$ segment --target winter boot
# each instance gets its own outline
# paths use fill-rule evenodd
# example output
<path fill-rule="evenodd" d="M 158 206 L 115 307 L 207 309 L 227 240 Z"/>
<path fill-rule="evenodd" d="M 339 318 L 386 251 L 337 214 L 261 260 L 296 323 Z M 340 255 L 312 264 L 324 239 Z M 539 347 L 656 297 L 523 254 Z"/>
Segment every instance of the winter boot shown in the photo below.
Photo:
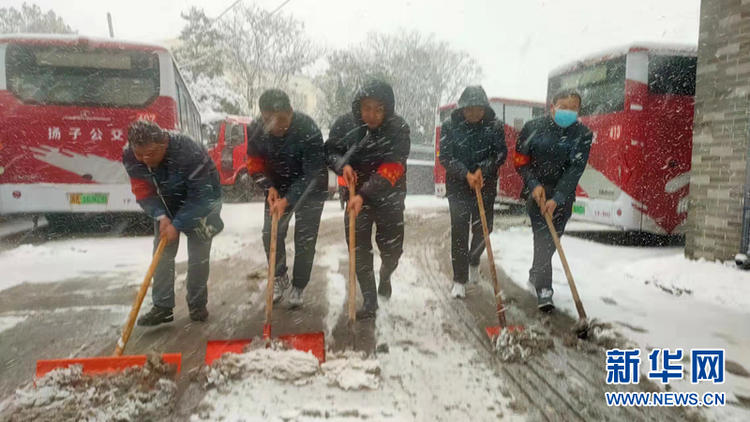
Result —
<path fill-rule="evenodd" d="M 191 320 L 195 322 L 205 322 L 209 316 L 209 312 L 205 306 L 190 308 L 189 312 Z"/>
<path fill-rule="evenodd" d="M 285 290 L 289 288 L 290 281 L 286 273 L 280 276 L 276 276 L 274 282 L 273 303 L 276 304 L 282 301 Z"/>
<path fill-rule="evenodd" d="M 555 308 L 552 298 L 553 294 L 553 290 L 548 288 L 543 288 L 538 291 L 538 309 L 542 312 L 547 313 L 551 313 Z"/>
<path fill-rule="evenodd" d="M 173 310 L 170 308 L 165 308 L 154 306 L 148 313 L 140 317 L 137 321 L 137 326 L 156 326 L 165 323 L 171 322 L 174 320 L 173 315 Z"/>
<path fill-rule="evenodd" d="M 289 301 L 290 307 L 291 309 L 298 308 L 302 307 L 304 303 L 303 296 L 304 289 L 297 287 L 292 287 L 292 289 Z"/>
<path fill-rule="evenodd" d="M 356 312 L 356 318 L 359 320 L 369 320 L 375 318 L 378 307 L 377 295 L 373 291 L 372 294 L 363 295 L 364 297 L 364 302 L 362 308 Z"/>
<path fill-rule="evenodd" d="M 469 283 L 474 284 L 478 284 L 480 281 L 481 276 L 480 275 L 479 265 L 473 266 L 475 265 L 470 265 L 469 268 Z"/>
<path fill-rule="evenodd" d="M 456 282 L 454 282 L 453 287 L 451 292 L 451 296 L 454 298 L 465 298 L 466 296 L 466 288 L 465 284 Z"/>

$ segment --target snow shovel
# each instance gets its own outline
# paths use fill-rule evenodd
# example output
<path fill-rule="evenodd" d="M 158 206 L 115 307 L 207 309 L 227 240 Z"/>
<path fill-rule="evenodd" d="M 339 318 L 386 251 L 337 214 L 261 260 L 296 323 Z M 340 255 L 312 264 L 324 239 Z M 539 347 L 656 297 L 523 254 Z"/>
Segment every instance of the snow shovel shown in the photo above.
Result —
<path fill-rule="evenodd" d="M 555 244 L 558 253 L 562 262 L 563 266 L 574 300 L 579 317 L 579 321 L 575 325 L 574 330 L 579 338 L 583 339 L 587 338 L 589 326 L 586 313 L 579 295 L 563 249 L 559 237 L 552 221 L 552 216 L 548 213 L 544 213 L 544 216 Z"/>
<path fill-rule="evenodd" d="M 353 211 L 349 211 L 349 269 L 348 292 L 348 325 L 351 332 L 354 333 L 354 325 L 356 321 L 356 242 L 355 244 L 356 217 Z M 349 188 L 349 203 L 351 204 L 355 196 L 355 186 L 353 182 Z"/>
<path fill-rule="evenodd" d="M 264 341 L 271 340 L 273 301 L 273 295 L 275 276 L 278 229 L 279 217 L 273 214 L 270 244 L 265 319 L 262 337 Z M 281 335 L 277 338 L 294 349 L 312 353 L 321 363 L 325 362 L 325 339 L 323 331 L 314 333 Z M 205 361 L 207 365 L 211 365 L 213 361 L 219 358 L 226 353 L 243 353 L 245 347 L 251 343 L 252 339 L 241 339 L 239 340 L 216 340 L 207 342 Z"/>
<path fill-rule="evenodd" d="M 475 194 L 476 194 L 485 243 L 493 285 L 496 307 L 496 313 L 500 324 L 496 326 L 489 326 L 485 328 L 487 335 L 493 340 L 499 336 L 502 330 L 506 328 L 510 331 L 519 331 L 523 330 L 523 326 L 506 326 L 505 307 L 502 300 L 500 287 L 493 255 L 484 205 L 483 198 L 481 192 L 481 187 L 475 185 Z"/>
<path fill-rule="evenodd" d="M 134 366 L 143 366 L 147 360 L 147 355 L 139 355 L 123 356 L 124 349 L 130 337 L 132 330 L 155 271 L 159 263 L 168 242 L 166 236 L 160 241 L 146 275 L 139 289 L 121 336 L 118 342 L 113 356 L 101 357 L 42 360 L 37 361 L 36 377 L 38 378 L 53 370 L 67 367 L 71 365 L 82 365 L 84 374 L 96 374 L 122 371 Z M 178 374 L 181 368 L 181 353 L 172 353 L 170 354 L 162 354 L 162 360 L 166 363 L 176 365 Z"/>

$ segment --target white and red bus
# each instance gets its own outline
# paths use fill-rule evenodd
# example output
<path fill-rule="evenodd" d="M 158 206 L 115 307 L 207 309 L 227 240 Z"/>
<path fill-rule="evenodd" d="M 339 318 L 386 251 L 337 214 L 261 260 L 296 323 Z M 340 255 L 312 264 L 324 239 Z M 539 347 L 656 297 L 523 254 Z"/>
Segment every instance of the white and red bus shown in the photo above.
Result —
<path fill-rule="evenodd" d="M 505 134 L 509 155 L 515 150 L 517 136 L 524 124 L 530 120 L 543 116 L 545 112 L 545 104 L 543 103 L 494 97 L 490 99 L 490 106 L 495 111 L 497 118 L 505 122 Z M 504 203 L 520 203 L 520 196 L 523 186 L 523 181 L 512 165 L 512 160 L 508 159 L 499 171 L 498 199 Z M 456 107 L 455 103 L 442 106 L 438 109 L 435 143 L 435 164 L 434 171 L 436 196 L 445 197 L 445 183 L 446 177 L 445 170 L 439 162 L 440 125 L 447 119 Z"/>
<path fill-rule="evenodd" d="M 82 213 L 141 212 L 130 189 L 129 180 L 121 160 L 129 125 L 139 119 L 150 119 L 166 129 L 180 131 L 200 142 L 200 117 L 170 52 L 162 46 L 76 36 L 57 36 L 16 35 L 0 37 L 0 214 L 26 213 L 59 215 Z"/>
<path fill-rule="evenodd" d="M 618 51 L 600 54 L 560 68 L 551 72 L 548 87 L 548 99 L 561 89 L 576 89 L 583 97 L 581 119 L 595 134 L 588 165 L 579 183 L 573 218 L 614 226 L 620 229 L 665 234 L 679 232 L 687 216 L 688 193 L 692 151 L 692 139 L 697 49 L 693 47 L 635 45 Z"/>

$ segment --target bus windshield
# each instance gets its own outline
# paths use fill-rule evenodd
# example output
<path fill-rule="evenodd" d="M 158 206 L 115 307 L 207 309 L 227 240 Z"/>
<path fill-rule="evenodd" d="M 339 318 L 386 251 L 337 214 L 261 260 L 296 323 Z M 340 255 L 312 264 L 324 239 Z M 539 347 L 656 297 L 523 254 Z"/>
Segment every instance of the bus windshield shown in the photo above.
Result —
<path fill-rule="evenodd" d="M 8 82 L 8 89 L 22 101 L 29 104 L 104 107 L 123 107 L 138 108 L 146 106 L 159 94 L 159 63 L 158 56 L 152 52 L 105 49 L 90 50 L 77 47 L 49 46 L 33 46 L 10 44 L 6 51 L 6 78 Z"/>
<path fill-rule="evenodd" d="M 625 83 L 626 57 L 618 58 L 587 67 L 568 74 L 561 75 L 551 78 L 549 85 L 549 98 L 553 97 L 556 92 L 566 89 L 575 89 L 582 95 L 582 102 L 581 115 L 592 115 L 605 114 L 624 110 L 625 94 Z"/>

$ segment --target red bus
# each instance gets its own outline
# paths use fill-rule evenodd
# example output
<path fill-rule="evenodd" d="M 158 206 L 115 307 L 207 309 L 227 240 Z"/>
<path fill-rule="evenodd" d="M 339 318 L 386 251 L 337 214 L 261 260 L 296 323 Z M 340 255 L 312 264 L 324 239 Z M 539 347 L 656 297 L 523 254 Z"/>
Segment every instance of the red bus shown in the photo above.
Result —
<path fill-rule="evenodd" d="M 495 111 L 497 118 L 505 122 L 505 133 L 509 154 L 515 150 L 517 136 L 524 124 L 530 120 L 538 118 L 545 114 L 545 103 L 509 99 L 496 97 L 490 99 L 490 106 Z M 516 171 L 512 164 L 512 160 L 508 159 L 499 171 L 498 200 L 503 203 L 516 204 L 520 203 L 520 195 L 523 185 L 523 181 Z M 449 118 L 451 112 L 456 109 L 456 104 L 448 104 L 439 108 L 437 118 L 435 144 L 435 164 L 434 171 L 436 196 L 445 197 L 445 170 L 439 162 L 440 124 Z"/>
<path fill-rule="evenodd" d="M 692 153 L 692 136 L 697 56 L 697 48 L 691 47 L 634 45 L 618 51 L 603 53 L 560 68 L 551 72 L 548 87 L 548 99 L 559 90 L 569 88 L 578 90 L 584 99 L 580 118 L 595 134 L 587 168 L 579 183 L 573 218 L 614 226 L 620 229 L 665 234 L 679 232 L 687 216 L 688 192 Z"/>
<path fill-rule="evenodd" d="M 141 212 L 130 189 L 129 179 L 121 161 L 122 151 L 126 144 L 128 125 L 139 119 L 150 119 L 166 129 L 183 132 L 200 142 L 200 117 L 170 52 L 162 46 L 76 36 L 59 36 L 16 35 L 0 37 L 0 214 L 29 213 L 57 216 L 84 213 Z"/>
<path fill-rule="evenodd" d="M 240 116 L 227 116 L 222 119 L 214 122 L 204 123 L 203 128 L 203 141 L 208 149 L 210 155 L 218 168 L 223 189 L 223 196 L 230 202 L 245 202 L 260 197 L 263 192 L 257 189 L 247 173 L 246 163 L 247 157 L 247 126 L 252 122 L 252 118 Z"/>

